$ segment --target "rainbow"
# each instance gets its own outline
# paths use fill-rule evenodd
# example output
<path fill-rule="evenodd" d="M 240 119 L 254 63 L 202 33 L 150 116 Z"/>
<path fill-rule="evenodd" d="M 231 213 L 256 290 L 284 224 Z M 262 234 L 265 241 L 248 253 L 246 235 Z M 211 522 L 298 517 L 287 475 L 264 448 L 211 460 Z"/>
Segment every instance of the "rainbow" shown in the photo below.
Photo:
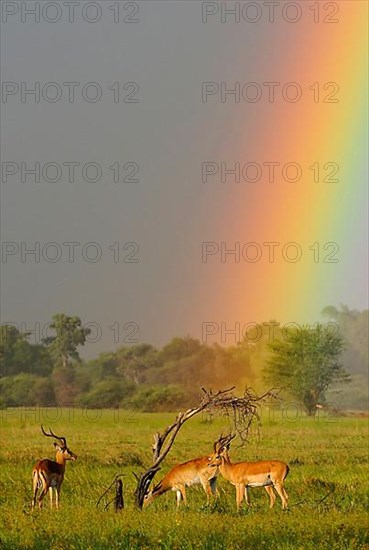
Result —
<path fill-rule="evenodd" d="M 230 107 L 225 103 L 218 108 L 227 110 L 227 122 L 218 143 L 214 146 L 215 156 L 231 168 L 237 161 L 242 166 L 252 162 L 263 168 L 261 181 L 250 182 L 244 177 L 236 184 L 229 175 L 224 183 L 218 182 L 202 184 L 210 191 L 205 191 L 210 219 L 213 207 L 218 218 L 215 233 L 208 232 L 205 240 L 219 243 L 219 253 L 208 256 L 202 266 L 202 279 L 207 285 L 204 295 L 206 304 L 197 315 L 203 320 L 225 322 L 231 327 L 235 322 L 245 323 L 276 319 L 282 323 L 292 322 L 307 323 L 319 321 L 322 307 L 343 303 L 361 310 L 367 307 L 367 295 L 363 295 L 366 280 L 367 236 L 367 108 L 368 86 L 367 77 L 368 3 L 357 1 L 339 2 L 339 23 L 328 24 L 305 21 L 295 25 L 280 24 L 278 45 L 274 57 L 280 61 L 278 65 L 269 64 L 269 74 L 263 73 L 265 80 L 281 83 L 275 89 L 274 101 L 240 102 Z M 283 100 L 282 87 L 287 82 L 298 82 L 303 96 L 296 102 Z M 248 58 L 248 75 L 256 74 L 263 61 L 256 56 Z M 270 170 L 262 164 L 275 161 L 281 164 L 275 168 L 274 181 L 269 181 Z M 240 258 L 225 251 L 235 247 L 235 242 L 242 252 Z M 245 66 L 244 51 L 234 60 L 238 67 Z M 299 173 L 290 162 L 296 162 L 301 170 L 301 179 L 292 182 Z M 246 172 L 252 180 L 257 172 L 251 166 Z M 274 243 L 274 262 L 270 256 L 271 246 L 262 243 Z M 243 258 L 256 258 L 261 249 L 262 257 L 254 262 Z M 221 240 L 224 244 L 224 262 L 221 261 Z M 263 95 L 271 88 L 263 86 Z"/>

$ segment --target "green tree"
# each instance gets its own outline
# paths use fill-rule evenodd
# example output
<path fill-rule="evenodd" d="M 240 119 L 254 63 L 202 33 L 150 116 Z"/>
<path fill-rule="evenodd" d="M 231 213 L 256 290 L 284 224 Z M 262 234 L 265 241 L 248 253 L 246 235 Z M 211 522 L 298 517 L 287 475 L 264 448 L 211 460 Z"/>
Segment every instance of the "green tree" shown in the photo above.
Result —
<path fill-rule="evenodd" d="M 344 339 L 345 343 L 345 350 L 342 361 L 348 371 L 353 374 L 361 374 L 367 378 L 368 374 L 369 346 L 368 332 L 369 316 L 369 311 L 365 310 L 361 311 L 351 310 L 345 305 L 341 305 L 339 310 L 333 306 L 328 306 L 322 310 L 322 314 L 332 320 L 338 325 L 340 333 Z"/>
<path fill-rule="evenodd" d="M 200 352 L 205 346 L 197 339 L 188 336 L 183 338 L 181 337 L 175 337 L 167 344 L 162 348 L 160 355 L 161 360 L 163 363 L 171 361 L 175 361 L 187 357 L 192 356 Z"/>
<path fill-rule="evenodd" d="M 54 369 L 51 378 L 55 396 L 56 404 L 59 406 L 67 406 L 74 405 L 76 399 L 79 392 L 76 382 L 76 370 L 74 365 L 66 367 L 61 366 Z"/>
<path fill-rule="evenodd" d="M 53 321 L 50 327 L 55 330 L 55 335 L 45 339 L 44 342 L 49 348 L 50 352 L 57 364 L 61 365 L 62 367 L 67 368 L 72 364 L 72 360 L 80 362 L 80 357 L 77 348 L 84 345 L 86 341 L 86 337 L 91 332 L 90 329 L 82 327 L 82 323 L 80 317 L 71 317 L 64 314 L 55 314 L 53 317 Z"/>
<path fill-rule="evenodd" d="M 84 394 L 79 397 L 78 401 L 80 405 L 92 408 L 116 408 L 121 404 L 122 400 L 127 398 L 135 392 L 136 388 L 134 383 L 120 380 L 116 378 L 107 378 L 98 382 L 89 393 Z"/>
<path fill-rule="evenodd" d="M 327 390 L 332 383 L 338 381 L 349 381 L 349 376 L 338 361 L 344 348 L 342 337 L 336 334 L 330 327 L 326 328 L 322 325 L 318 324 L 312 328 L 306 325 L 299 329 L 290 329 L 284 340 L 275 340 L 268 345 L 272 353 L 264 369 L 264 377 L 266 382 L 275 386 L 287 388 L 292 396 L 302 404 L 309 415 L 314 414 L 317 403 L 324 404 Z"/>
<path fill-rule="evenodd" d="M 23 372 L 37 375 L 46 376 L 50 374 L 52 370 L 52 361 L 47 349 L 42 344 L 30 344 L 27 340 L 30 334 L 20 332 L 14 325 L 0 325 L 0 376 L 13 376 Z"/>
<path fill-rule="evenodd" d="M 16 407 L 37 405 L 42 406 L 54 406 L 56 403 L 52 381 L 48 378 L 37 376 L 33 374 L 23 372 L 13 376 L 2 377 L 0 380 L 0 402 L 2 406 Z"/>
<path fill-rule="evenodd" d="M 117 363 L 116 372 L 127 380 L 137 385 L 145 383 L 148 371 L 156 367 L 158 363 L 158 351 L 151 345 L 142 343 L 129 347 L 121 347 L 116 353 Z"/>
<path fill-rule="evenodd" d="M 39 377 L 34 383 L 29 393 L 29 398 L 30 402 L 34 405 L 50 407 L 56 405 L 55 395 L 53 386 L 51 378 L 43 378 Z"/>
<path fill-rule="evenodd" d="M 193 397 L 188 394 L 181 385 L 154 385 L 152 386 L 143 386 L 132 396 L 126 401 L 128 407 L 148 412 L 174 411 L 183 406 L 190 408 L 193 403 Z"/>

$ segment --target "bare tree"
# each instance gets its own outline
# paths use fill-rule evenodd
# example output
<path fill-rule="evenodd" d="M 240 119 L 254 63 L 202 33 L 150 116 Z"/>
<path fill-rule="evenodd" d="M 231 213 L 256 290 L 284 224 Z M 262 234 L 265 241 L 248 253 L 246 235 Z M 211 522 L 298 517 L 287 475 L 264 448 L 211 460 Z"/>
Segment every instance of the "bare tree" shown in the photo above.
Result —
<path fill-rule="evenodd" d="M 153 460 L 152 464 L 146 471 L 141 473 L 139 476 L 135 474 L 137 481 L 137 485 L 135 493 L 136 501 L 137 506 L 142 509 L 145 495 L 148 493 L 150 485 L 162 462 L 168 454 L 180 429 L 186 421 L 205 410 L 222 416 L 228 418 L 234 430 L 239 436 L 242 442 L 245 442 L 251 428 L 254 424 L 259 425 L 260 418 L 259 413 L 260 404 L 267 398 L 274 398 L 276 394 L 275 390 L 270 390 L 261 396 L 258 396 L 251 388 L 246 388 L 243 395 L 240 398 L 233 393 L 234 387 L 224 390 L 220 390 L 215 393 L 202 387 L 203 396 L 198 406 L 179 413 L 174 422 L 170 425 L 161 433 L 154 434 L 153 455 Z"/>

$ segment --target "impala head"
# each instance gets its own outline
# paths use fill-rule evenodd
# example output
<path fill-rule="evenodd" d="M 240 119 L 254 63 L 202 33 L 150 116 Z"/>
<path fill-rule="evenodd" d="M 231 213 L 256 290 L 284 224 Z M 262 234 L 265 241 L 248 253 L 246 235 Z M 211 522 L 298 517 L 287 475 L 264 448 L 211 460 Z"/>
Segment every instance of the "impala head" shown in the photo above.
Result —
<path fill-rule="evenodd" d="M 56 452 L 61 454 L 65 460 L 75 460 L 77 459 L 77 455 L 75 454 L 68 448 L 67 443 L 65 437 L 61 437 L 56 435 L 49 429 L 49 433 L 45 432 L 45 431 L 42 425 L 41 429 L 43 433 L 46 437 L 51 437 L 55 439 L 57 441 L 54 441 L 54 446 L 56 450 Z"/>
<path fill-rule="evenodd" d="M 145 507 L 150 504 L 153 500 L 153 498 L 152 491 L 149 491 L 144 497 L 143 503 L 143 507 Z"/>
<path fill-rule="evenodd" d="M 235 438 L 235 434 L 229 434 L 225 436 L 221 434 L 220 438 L 214 443 L 214 451 L 215 455 L 220 459 L 221 462 L 221 457 L 229 455 L 228 454 L 228 453 L 230 446 L 231 441 Z"/>
<path fill-rule="evenodd" d="M 213 474 L 213 472 L 215 476 L 218 473 L 217 470 L 221 464 L 221 457 L 219 453 L 215 450 L 213 454 L 208 457 L 208 461 L 207 468 L 209 470 L 209 474 Z"/>
<path fill-rule="evenodd" d="M 144 497 L 143 506 L 144 507 L 145 507 L 154 501 L 155 493 L 161 488 L 162 484 L 162 482 L 160 482 L 154 486 L 153 489 L 148 491 Z"/>

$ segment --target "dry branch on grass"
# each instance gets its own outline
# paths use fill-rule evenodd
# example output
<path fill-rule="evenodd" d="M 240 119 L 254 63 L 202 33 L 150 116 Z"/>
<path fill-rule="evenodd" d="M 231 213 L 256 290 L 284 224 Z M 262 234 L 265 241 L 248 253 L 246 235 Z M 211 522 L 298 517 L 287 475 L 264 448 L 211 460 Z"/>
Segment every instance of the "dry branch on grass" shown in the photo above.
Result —
<path fill-rule="evenodd" d="M 117 474 L 112 482 L 106 490 L 99 498 L 96 504 L 96 508 L 98 508 L 102 499 L 107 495 L 111 488 L 115 485 L 115 497 L 111 500 L 105 503 L 104 510 L 107 510 L 114 501 L 114 508 L 116 513 L 124 508 L 123 485 L 123 483 L 120 477 L 124 477 L 124 474 Z"/>
<path fill-rule="evenodd" d="M 261 402 L 268 398 L 273 398 L 277 396 L 275 390 L 270 390 L 261 396 L 258 396 L 252 389 L 246 388 L 243 395 L 240 398 L 233 393 L 234 387 L 224 390 L 220 390 L 215 393 L 202 387 L 203 397 L 198 406 L 179 413 L 174 422 L 170 425 L 161 433 L 154 434 L 153 457 L 153 461 L 151 466 L 139 476 L 135 475 L 137 482 L 135 494 L 137 506 L 142 509 L 144 498 L 155 475 L 160 468 L 161 462 L 165 459 L 171 448 L 180 429 L 187 420 L 205 410 L 229 419 L 231 425 L 233 429 L 239 436 L 242 442 L 245 442 L 253 425 L 259 425 L 260 418 L 259 413 L 259 409 Z"/>

